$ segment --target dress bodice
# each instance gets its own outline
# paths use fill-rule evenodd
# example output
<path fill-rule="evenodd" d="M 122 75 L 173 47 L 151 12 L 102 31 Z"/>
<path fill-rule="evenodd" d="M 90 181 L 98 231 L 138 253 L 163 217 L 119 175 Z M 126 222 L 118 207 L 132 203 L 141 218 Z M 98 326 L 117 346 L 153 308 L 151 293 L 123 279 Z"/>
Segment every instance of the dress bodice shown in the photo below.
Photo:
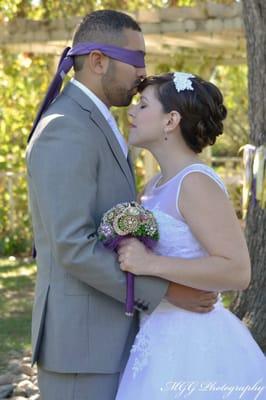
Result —
<path fill-rule="evenodd" d="M 160 237 L 158 243 L 154 246 L 154 251 L 156 254 L 173 256 L 184 258 L 193 258 L 202 257 L 208 254 L 207 253 L 195 237 L 186 223 L 173 217 L 155 207 L 152 211 L 157 221 L 159 229 L 159 233 Z"/>
<path fill-rule="evenodd" d="M 189 226 L 184 219 L 179 209 L 179 196 L 183 180 L 187 175 L 195 172 L 199 172 L 209 176 L 212 179 L 226 192 L 225 186 L 217 174 L 209 167 L 203 164 L 192 164 L 182 170 L 171 179 L 161 186 L 156 186 L 162 175 L 158 173 L 149 183 L 146 188 L 141 200 L 143 206 L 153 212 L 158 224 L 159 228 L 160 239 L 154 249 L 157 254 L 173 256 L 184 258 L 195 258 L 202 257 L 208 254 L 194 235 Z"/>
<path fill-rule="evenodd" d="M 183 180 L 188 174 L 195 172 L 199 172 L 208 176 L 216 182 L 223 191 L 227 193 L 224 184 L 217 174 L 209 167 L 203 164 L 193 164 L 181 170 L 178 174 L 161 186 L 156 186 L 161 177 L 161 174 L 156 175 L 147 185 L 141 200 L 143 206 L 153 212 L 158 224 L 159 230 L 159 240 L 153 250 L 157 254 L 167 256 L 185 258 L 189 259 L 207 256 L 207 252 L 195 236 L 183 217 L 179 209 L 179 196 Z M 162 300 L 161 306 L 167 304 L 172 307 L 166 300 Z M 216 305 L 221 304 L 221 297 Z"/>

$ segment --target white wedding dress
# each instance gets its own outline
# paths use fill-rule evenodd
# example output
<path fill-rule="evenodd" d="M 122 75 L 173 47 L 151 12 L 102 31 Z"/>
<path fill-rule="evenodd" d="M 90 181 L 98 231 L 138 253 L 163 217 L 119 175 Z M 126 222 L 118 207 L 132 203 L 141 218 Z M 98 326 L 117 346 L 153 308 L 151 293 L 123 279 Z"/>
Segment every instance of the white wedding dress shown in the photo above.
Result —
<path fill-rule="evenodd" d="M 184 310 L 176 307 L 163 299 L 151 315 L 141 313 L 140 330 L 136 337 L 131 353 L 120 383 L 116 400 L 158 400 L 186 398 L 190 400 L 218 400 L 222 399 L 261 400 L 266 399 L 266 361 L 265 357 L 246 326 L 233 314 L 222 306 L 221 298 L 215 305 L 214 310 L 206 314 L 201 314 Z M 163 185 L 156 187 L 161 175 L 155 176 L 147 187 L 142 198 L 142 204 L 153 212 L 159 225 L 160 237 L 159 241 L 155 248 L 155 252 L 162 255 L 186 258 L 194 258 L 206 256 L 206 252 L 194 236 L 177 208 L 179 194 L 182 181 L 187 174 L 194 172 L 202 172 L 215 180 L 222 190 L 226 191 L 223 183 L 211 168 L 202 164 L 192 164 Z"/>

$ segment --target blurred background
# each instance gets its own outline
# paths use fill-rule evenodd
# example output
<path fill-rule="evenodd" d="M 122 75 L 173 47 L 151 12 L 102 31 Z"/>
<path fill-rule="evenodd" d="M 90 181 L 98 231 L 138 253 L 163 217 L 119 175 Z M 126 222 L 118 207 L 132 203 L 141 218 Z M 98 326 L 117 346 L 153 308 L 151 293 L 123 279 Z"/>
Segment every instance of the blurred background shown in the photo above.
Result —
<path fill-rule="evenodd" d="M 228 112 L 224 135 L 220 136 L 214 146 L 205 150 L 202 156 L 204 160 L 215 168 L 225 181 L 241 225 L 245 225 L 243 218 L 246 212 L 243 202 L 244 167 L 240 148 L 249 142 L 248 103 L 248 72 L 245 34 L 241 2 L 234 0 L 219 0 L 210 2 L 202 0 L 156 0 L 152 1 L 140 0 L 63 0 L 0 0 L 0 210 L 0 370 L 5 368 L 7 359 L 29 348 L 30 338 L 29 329 L 36 267 L 31 257 L 32 233 L 28 208 L 25 163 L 25 151 L 27 139 L 34 117 L 58 62 L 58 58 L 63 48 L 70 44 L 74 28 L 82 16 L 96 9 L 111 8 L 127 12 L 140 23 L 146 40 L 147 55 L 146 60 L 148 74 L 177 70 L 195 73 L 216 84 L 223 92 Z M 156 162 L 148 152 L 134 149 L 134 156 L 138 189 L 142 188 L 145 183 L 157 170 Z M 127 109 L 114 109 L 122 132 L 127 135 Z M 230 293 L 224 296 L 225 305 L 229 306 L 236 294 Z"/>

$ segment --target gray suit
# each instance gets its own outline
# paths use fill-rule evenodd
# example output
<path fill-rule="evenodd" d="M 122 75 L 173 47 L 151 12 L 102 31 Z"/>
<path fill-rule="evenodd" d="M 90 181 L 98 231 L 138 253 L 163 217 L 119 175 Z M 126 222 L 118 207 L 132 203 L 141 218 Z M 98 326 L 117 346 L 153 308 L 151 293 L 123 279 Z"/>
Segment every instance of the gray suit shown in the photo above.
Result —
<path fill-rule="evenodd" d="M 134 200 L 136 195 L 132 167 L 127 161 L 110 127 L 96 106 L 79 88 L 69 83 L 58 98 L 54 101 L 39 123 L 27 149 L 27 159 L 30 205 L 37 256 L 38 268 L 32 326 L 33 363 L 37 361 L 40 366 L 46 370 L 62 373 L 82 373 L 115 374 L 122 370 L 138 327 L 138 316 L 131 318 L 124 316 L 124 305 L 126 290 L 125 274 L 120 270 L 116 255 L 102 246 L 97 240 L 96 231 L 104 212 L 117 203 Z M 137 307 L 151 313 L 166 293 L 169 282 L 160 279 L 148 277 L 137 277 L 135 281 L 135 296 L 137 300 Z"/>

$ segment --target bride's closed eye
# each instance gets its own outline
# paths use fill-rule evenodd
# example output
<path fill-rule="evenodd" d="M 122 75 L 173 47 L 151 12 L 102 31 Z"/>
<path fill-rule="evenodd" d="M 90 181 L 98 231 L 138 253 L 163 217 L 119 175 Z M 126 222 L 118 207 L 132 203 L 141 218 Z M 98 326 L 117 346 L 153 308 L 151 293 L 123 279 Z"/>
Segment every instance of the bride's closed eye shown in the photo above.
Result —
<path fill-rule="evenodd" d="M 142 109 L 147 107 L 147 106 L 146 102 L 140 101 L 139 103 L 139 107 Z"/>

